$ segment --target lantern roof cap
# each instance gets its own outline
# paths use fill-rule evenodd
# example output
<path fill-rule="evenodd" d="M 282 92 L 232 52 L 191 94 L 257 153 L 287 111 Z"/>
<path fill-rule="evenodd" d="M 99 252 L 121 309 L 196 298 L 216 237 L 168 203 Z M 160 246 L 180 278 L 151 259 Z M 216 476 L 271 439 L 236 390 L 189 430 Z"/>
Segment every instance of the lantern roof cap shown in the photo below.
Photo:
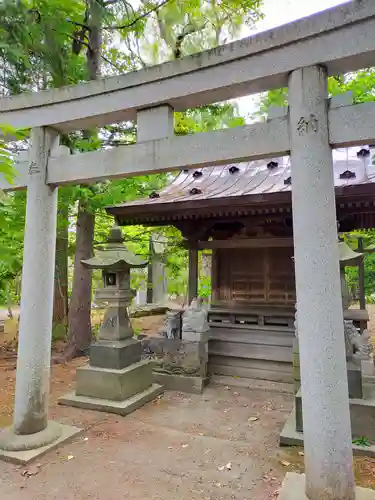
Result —
<path fill-rule="evenodd" d="M 110 230 L 105 247 L 97 250 L 94 256 L 88 259 L 82 260 L 81 262 L 84 267 L 92 269 L 101 269 L 105 270 L 110 269 L 127 268 L 139 268 L 146 267 L 148 263 L 144 258 L 128 250 L 124 244 L 124 239 L 122 233 L 121 228 L 117 226 L 113 226 Z"/>
<path fill-rule="evenodd" d="M 357 265 L 359 260 L 363 255 L 363 253 L 358 252 L 354 251 L 348 246 L 346 242 L 342 241 L 340 242 L 339 243 L 339 259 L 341 264 L 350 266 L 351 265 Z"/>

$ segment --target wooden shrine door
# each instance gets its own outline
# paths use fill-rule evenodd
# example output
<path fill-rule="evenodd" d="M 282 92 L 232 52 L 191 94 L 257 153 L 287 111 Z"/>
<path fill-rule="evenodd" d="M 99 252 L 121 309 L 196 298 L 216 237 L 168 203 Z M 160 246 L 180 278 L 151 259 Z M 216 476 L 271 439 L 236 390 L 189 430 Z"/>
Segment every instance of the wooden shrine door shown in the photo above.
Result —
<path fill-rule="evenodd" d="M 292 348 L 294 336 L 295 279 L 294 274 L 293 247 L 281 248 L 239 249 L 223 249 L 215 250 L 213 260 L 213 283 L 212 306 L 209 317 L 211 330 L 211 339 L 209 345 L 209 369 L 214 374 L 253 378 L 284 382 L 292 382 Z"/>
<path fill-rule="evenodd" d="M 293 252 L 293 247 L 286 248 L 238 249 L 220 249 L 215 251 L 216 281 L 214 285 L 214 304 L 235 308 L 252 305 L 287 306 L 295 305 L 295 286 Z"/>

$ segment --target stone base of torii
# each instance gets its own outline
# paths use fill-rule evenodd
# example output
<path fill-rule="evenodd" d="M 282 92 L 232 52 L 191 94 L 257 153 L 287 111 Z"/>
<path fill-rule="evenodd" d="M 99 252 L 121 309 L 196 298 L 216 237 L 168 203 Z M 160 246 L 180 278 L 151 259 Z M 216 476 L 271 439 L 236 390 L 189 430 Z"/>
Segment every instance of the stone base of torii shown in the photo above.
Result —
<path fill-rule="evenodd" d="M 354 498 L 357 500 L 374 500 L 375 496 L 375 491 L 367 488 L 357 487 L 355 489 L 355 497 L 333 497 L 329 491 L 326 496 L 312 497 L 313 496 L 308 497 L 305 492 L 306 488 L 306 478 L 305 474 L 300 474 L 288 472 L 283 482 L 278 498 L 278 500 L 309 500 L 312 498 L 317 498 L 320 500 L 331 500 L 332 498 L 342 500 Z"/>

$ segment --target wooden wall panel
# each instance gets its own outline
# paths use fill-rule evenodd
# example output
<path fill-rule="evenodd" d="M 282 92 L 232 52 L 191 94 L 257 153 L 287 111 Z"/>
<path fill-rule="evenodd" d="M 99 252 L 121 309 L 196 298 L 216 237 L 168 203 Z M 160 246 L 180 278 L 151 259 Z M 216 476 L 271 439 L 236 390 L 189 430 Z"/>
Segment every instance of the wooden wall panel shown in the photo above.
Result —
<path fill-rule="evenodd" d="M 273 303 L 277 303 L 288 304 L 295 303 L 296 298 L 295 287 L 294 262 L 292 258 L 294 250 L 286 248 L 270 248 L 266 250 L 268 266 L 268 274 L 267 278 L 268 286 L 267 296 L 269 301 Z"/>

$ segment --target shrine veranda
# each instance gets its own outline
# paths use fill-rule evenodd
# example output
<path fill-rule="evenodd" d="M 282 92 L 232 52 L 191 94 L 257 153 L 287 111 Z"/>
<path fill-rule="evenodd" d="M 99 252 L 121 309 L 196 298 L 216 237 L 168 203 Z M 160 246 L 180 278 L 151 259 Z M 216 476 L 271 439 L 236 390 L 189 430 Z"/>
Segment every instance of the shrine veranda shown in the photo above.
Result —
<path fill-rule="evenodd" d="M 375 144 L 375 102 L 355 105 L 339 99 L 329 101 L 327 93 L 327 77 L 372 66 L 375 59 L 375 3 L 371 0 L 356 0 L 318 14 L 246 39 L 176 61 L 132 73 L 70 87 L 0 99 L 0 122 L 15 127 L 31 127 L 31 148 L 26 158 L 20 157 L 17 166 L 19 174 L 13 186 L 3 180 L 0 187 L 7 189 L 27 188 L 27 199 L 17 377 L 13 426 L 0 441 L 7 444 L 0 453 L 5 457 L 31 451 L 37 455 L 39 449 L 59 442 L 76 431 L 48 421 L 48 402 L 57 201 L 58 185 L 217 165 L 290 155 L 291 166 L 294 256 L 302 385 L 306 477 L 301 482 L 289 476 L 280 495 L 281 500 L 294 498 L 293 484 L 303 499 L 303 488 L 309 500 L 350 500 L 375 497 L 372 491 L 355 491 L 352 463 L 352 449 L 337 240 L 332 148 Z M 180 137 L 173 135 L 173 112 L 285 86 L 289 88 L 289 106 L 287 112 L 276 113 L 265 121 L 231 129 Z M 137 144 L 128 147 L 72 155 L 59 144 L 59 134 L 131 119 L 137 119 Z"/>

